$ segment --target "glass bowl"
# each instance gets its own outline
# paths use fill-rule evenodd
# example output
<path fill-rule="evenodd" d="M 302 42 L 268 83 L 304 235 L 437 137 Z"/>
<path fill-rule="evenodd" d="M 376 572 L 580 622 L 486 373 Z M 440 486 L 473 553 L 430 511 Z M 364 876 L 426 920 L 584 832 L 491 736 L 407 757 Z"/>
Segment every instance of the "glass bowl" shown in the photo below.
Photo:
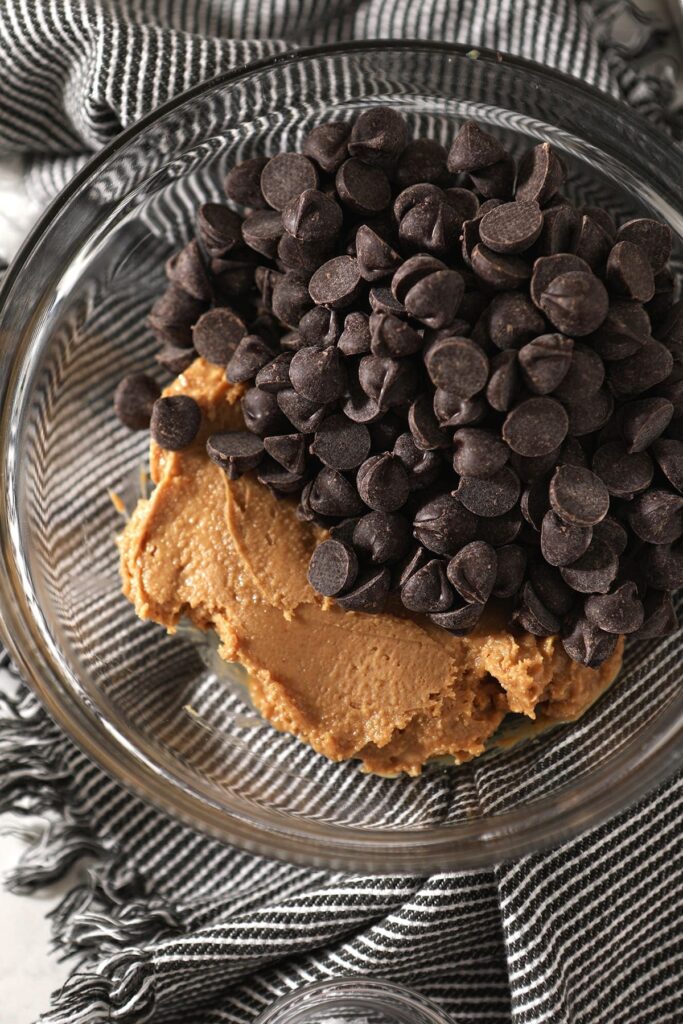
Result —
<path fill-rule="evenodd" d="M 279 998 L 258 1017 L 254 1024 L 451 1024 L 451 1020 L 436 1004 L 414 991 L 403 986 L 381 980 L 364 977 L 348 977 L 304 986 Z"/>
<path fill-rule="evenodd" d="M 44 215 L 7 275 L 0 300 L 0 543 L 0 594 L 4 637 L 16 662 L 52 716 L 103 769 L 133 791 L 188 824 L 245 848 L 292 861 L 375 872 L 474 868 L 539 849 L 601 822 L 635 800 L 682 762 L 683 711 L 679 638 L 629 646 L 620 680 L 581 720 L 457 768 L 428 770 L 421 778 L 384 779 L 361 774 L 354 763 L 332 764 L 257 719 L 188 632 L 168 636 L 161 628 L 139 621 L 120 592 L 115 537 L 123 524 L 108 491 L 120 493 L 130 508 L 138 494 L 148 438 L 120 427 L 112 412 L 112 389 L 124 373 L 154 368 L 155 343 L 145 324 L 146 312 L 162 286 L 164 257 L 191 235 L 197 202 L 222 197 L 221 179 L 236 160 L 296 147 L 303 133 L 322 120 L 346 117 L 370 104 L 387 103 L 403 111 L 414 132 L 449 141 L 464 118 L 474 118 L 500 135 L 514 151 L 546 139 L 564 155 L 570 174 L 567 191 L 586 204 L 609 205 L 620 218 L 649 213 L 671 224 L 680 269 L 683 231 L 680 154 L 667 138 L 607 96 L 543 67 L 504 55 L 433 43 L 372 43 L 286 54 L 215 79 L 178 98 L 122 135 L 77 175 Z"/>

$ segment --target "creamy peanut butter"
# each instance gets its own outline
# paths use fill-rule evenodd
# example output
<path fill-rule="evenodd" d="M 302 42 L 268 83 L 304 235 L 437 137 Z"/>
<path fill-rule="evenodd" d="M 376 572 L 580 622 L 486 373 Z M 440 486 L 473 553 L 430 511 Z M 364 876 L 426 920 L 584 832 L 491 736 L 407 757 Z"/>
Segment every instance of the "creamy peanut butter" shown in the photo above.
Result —
<path fill-rule="evenodd" d="M 141 618 L 154 620 L 172 631 L 183 616 L 202 629 L 216 629 L 222 657 L 248 668 L 252 700 L 263 716 L 279 729 L 292 733 L 332 760 L 359 758 L 365 770 L 385 774 L 419 774 L 426 761 L 449 754 L 459 763 L 480 754 L 508 710 L 534 718 L 539 707 L 545 719 L 575 719 L 613 679 L 621 666 L 622 646 L 597 670 L 572 662 L 556 639 L 511 634 L 496 613 L 488 614 L 472 634 L 457 638 L 431 625 L 426 618 L 392 611 L 379 614 L 347 612 L 316 594 L 305 579 L 309 557 L 320 535 L 317 529 L 296 519 L 294 502 L 279 500 L 249 475 L 232 482 L 205 454 L 207 434 L 241 426 L 238 401 L 243 389 L 227 384 L 222 370 L 199 359 L 164 392 L 191 395 L 203 409 L 203 428 L 191 448 L 173 453 L 151 445 L 152 496 L 139 502 L 120 539 L 122 587 Z"/>

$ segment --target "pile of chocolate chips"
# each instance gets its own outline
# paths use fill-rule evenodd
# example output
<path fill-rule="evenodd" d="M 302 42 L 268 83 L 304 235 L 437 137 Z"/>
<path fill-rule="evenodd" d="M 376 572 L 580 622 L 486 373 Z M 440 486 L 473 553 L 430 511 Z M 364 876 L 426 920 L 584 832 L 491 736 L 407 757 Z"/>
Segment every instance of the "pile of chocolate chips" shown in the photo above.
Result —
<path fill-rule="evenodd" d="M 310 584 L 348 610 L 376 611 L 389 599 L 458 635 L 474 627 L 490 599 L 509 601 L 512 625 L 538 636 L 559 634 L 571 658 L 595 667 L 614 651 L 618 635 L 661 636 L 677 626 L 670 593 L 683 583 L 683 302 L 675 302 L 670 229 L 657 221 L 638 218 L 618 227 L 603 208 L 575 208 L 562 193 L 566 169 L 548 144 L 537 145 L 517 164 L 496 139 L 472 122 L 462 125 L 449 151 L 431 139 L 408 140 L 404 119 L 392 109 L 375 106 L 353 121 L 322 124 L 311 131 L 299 152 L 246 160 L 228 173 L 224 189 L 235 208 L 209 202 L 198 210 L 197 237 L 167 263 L 168 289 L 155 303 L 148 322 L 164 344 L 157 360 L 172 373 L 182 372 L 197 355 L 226 368 L 228 381 L 244 384 L 244 431 L 214 434 L 207 442 L 208 454 L 232 479 L 249 470 L 277 495 L 297 496 L 299 517 L 329 528 L 309 563 Z M 115 401 L 121 417 L 134 428 L 150 423 L 153 439 L 170 450 L 191 444 L 200 425 L 199 407 L 187 396 L 160 398 L 153 380 L 137 376 L 121 382 Z"/>

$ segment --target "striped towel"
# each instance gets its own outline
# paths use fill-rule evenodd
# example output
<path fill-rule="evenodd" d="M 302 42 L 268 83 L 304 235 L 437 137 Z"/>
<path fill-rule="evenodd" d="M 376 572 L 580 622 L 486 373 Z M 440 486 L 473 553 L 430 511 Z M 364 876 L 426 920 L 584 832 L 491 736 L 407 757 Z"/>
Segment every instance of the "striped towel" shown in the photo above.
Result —
<path fill-rule="evenodd" d="M 54 914 L 55 939 L 65 953 L 79 955 L 79 965 L 42 1020 L 48 1024 L 131 1024 L 182 1020 L 188 1024 L 247 1023 L 278 996 L 308 982 L 342 975 L 369 974 L 408 984 L 439 1002 L 457 1024 L 663 1024 L 683 1021 L 683 778 L 676 777 L 631 810 L 561 848 L 478 873 L 368 877 L 295 867 L 255 857 L 196 834 L 122 791 L 65 738 L 25 690 L 14 700 L 4 699 L 0 711 L 0 811 L 47 814 L 49 823 L 9 880 L 14 889 L 27 892 L 57 877 L 81 856 L 91 857 L 87 882 L 72 890 Z M 602 46 L 608 26 L 628 11 L 624 0 L 337 0 L 40 0 L 0 0 L 0 153 L 25 156 L 28 187 L 40 202 L 49 197 L 96 151 L 125 127 L 179 91 L 222 71 L 288 47 L 360 38 L 411 37 L 446 39 L 513 51 L 580 76 L 660 120 L 670 91 L 664 78 L 636 71 L 618 50 Z"/>

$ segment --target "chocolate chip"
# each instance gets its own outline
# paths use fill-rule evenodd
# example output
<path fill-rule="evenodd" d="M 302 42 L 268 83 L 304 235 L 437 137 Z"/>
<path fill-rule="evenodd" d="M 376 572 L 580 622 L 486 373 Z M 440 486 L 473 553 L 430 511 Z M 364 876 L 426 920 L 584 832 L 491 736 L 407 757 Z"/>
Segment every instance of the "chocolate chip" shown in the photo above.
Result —
<path fill-rule="evenodd" d="M 321 515 L 343 517 L 356 516 L 364 513 L 366 508 L 353 484 L 340 472 L 325 466 L 313 480 L 313 484 L 309 497 L 309 501 L 312 508 Z"/>
<path fill-rule="evenodd" d="M 316 270 L 309 282 L 309 293 L 314 302 L 319 305 L 325 305 L 333 309 L 343 308 L 351 304 L 358 295 L 362 280 L 357 259 L 351 256 L 341 255 L 329 260 Z"/>
<path fill-rule="evenodd" d="M 234 166 L 226 177 L 224 186 L 227 196 L 237 204 L 248 208 L 261 209 L 267 205 L 262 193 L 260 184 L 261 174 L 269 160 L 264 157 L 256 157 L 241 162 Z"/>
<path fill-rule="evenodd" d="M 514 544 L 508 544 L 498 548 L 496 552 L 497 560 L 496 576 L 491 592 L 492 596 L 501 599 L 511 598 L 520 589 L 524 576 L 527 557 L 524 549 Z"/>
<path fill-rule="evenodd" d="M 540 532 L 544 517 L 549 509 L 548 482 L 546 476 L 539 476 L 528 484 L 522 493 L 520 501 L 520 509 L 524 518 L 536 531 Z"/>
<path fill-rule="evenodd" d="M 311 556 L 307 576 L 309 583 L 320 594 L 324 596 L 333 597 L 343 592 L 353 585 L 358 573 L 358 563 L 356 555 L 352 548 L 338 539 L 328 539 L 318 545 Z"/>
<path fill-rule="evenodd" d="M 420 489 L 435 481 L 443 469 L 443 461 L 437 452 L 418 447 L 412 434 L 404 433 L 396 439 L 393 450 L 393 454 L 400 458 L 408 472 L 411 490 Z"/>
<path fill-rule="evenodd" d="M 572 351 L 568 369 L 555 389 L 555 397 L 570 403 L 583 403 L 587 397 L 600 389 L 605 377 L 605 368 L 599 356 L 586 345 L 574 344 Z"/>
<path fill-rule="evenodd" d="M 241 407 L 245 426 L 251 431 L 262 437 L 267 435 L 283 433 L 288 427 L 288 423 L 279 406 L 279 398 L 285 391 L 276 394 L 264 391 L 253 386 L 243 396 L 241 400 Z"/>
<path fill-rule="evenodd" d="M 140 373 L 127 375 L 118 384 L 114 393 L 114 410 L 121 423 L 132 430 L 143 430 L 149 427 L 154 404 L 160 395 L 160 388 L 156 381 L 148 375 Z"/>
<path fill-rule="evenodd" d="M 318 428 L 310 449 L 325 465 L 338 470 L 349 470 L 358 467 L 369 455 L 371 443 L 369 430 L 365 425 L 350 422 L 343 414 L 334 414 L 323 421 Z"/>
<path fill-rule="evenodd" d="M 581 467 L 570 465 L 562 465 L 555 472 L 550 482 L 549 493 L 551 506 L 558 516 L 568 524 L 580 526 L 591 526 L 599 522 L 607 514 L 609 507 L 609 492 L 603 481 L 592 471 Z"/>
<path fill-rule="evenodd" d="M 471 477 L 462 476 L 455 494 L 464 507 L 478 516 L 486 518 L 498 517 L 511 510 L 518 501 L 520 490 L 520 481 L 513 470 L 506 466 L 487 478 Z"/>
<path fill-rule="evenodd" d="M 315 306 L 304 314 L 299 322 L 298 331 L 306 344 L 325 348 L 335 344 L 340 337 L 342 326 L 342 315 L 337 311 L 320 306 Z"/>
<path fill-rule="evenodd" d="M 505 158 L 506 154 L 502 146 L 495 137 L 485 132 L 473 121 L 468 121 L 461 126 L 451 146 L 448 156 L 448 170 L 452 173 L 476 171 L 495 163 Z"/>
<path fill-rule="evenodd" d="M 635 218 L 624 223 L 620 228 L 617 234 L 617 242 L 627 241 L 636 245 L 646 256 L 654 274 L 659 273 L 666 265 L 671 255 L 673 234 L 670 227 L 662 222 L 647 218 Z"/>
<path fill-rule="evenodd" d="M 393 205 L 393 211 L 396 221 L 400 222 L 409 210 L 425 200 L 433 200 L 437 202 L 446 201 L 446 196 L 444 190 L 429 182 L 421 182 L 403 189 L 396 198 Z"/>
<path fill-rule="evenodd" d="M 573 340 L 560 334 L 545 334 L 536 338 L 522 347 L 519 352 L 519 362 L 524 380 L 531 391 L 543 395 L 554 391 L 566 376 L 572 363 Z"/>
<path fill-rule="evenodd" d="M 565 523 L 554 511 L 549 510 L 543 518 L 541 530 L 541 550 L 546 561 L 552 566 L 564 566 L 569 565 L 581 557 L 588 548 L 592 539 L 592 527 L 581 526 Z"/>
<path fill-rule="evenodd" d="M 384 452 L 366 459 L 359 468 L 357 478 L 358 493 L 367 506 L 374 510 L 388 512 L 396 511 L 404 505 L 410 492 L 410 482 L 406 468 L 398 457 L 388 452 Z"/>
<path fill-rule="evenodd" d="M 475 193 L 469 189 L 460 187 L 452 187 L 445 189 L 444 193 L 446 201 L 453 207 L 462 224 L 468 220 L 472 220 L 478 216 L 479 208 L 479 201 Z"/>
<path fill-rule="evenodd" d="M 369 322 L 371 337 L 371 350 L 374 355 L 387 357 L 400 358 L 414 354 L 422 348 L 423 340 L 420 334 L 405 321 L 392 314 L 382 313 L 372 313 Z"/>
<path fill-rule="evenodd" d="M 548 143 L 543 143 L 533 148 L 526 153 L 519 165 L 515 195 L 518 200 L 533 201 L 544 206 L 561 188 L 565 179 L 565 171 L 561 160 Z"/>
<path fill-rule="evenodd" d="M 407 143 L 400 155 L 395 170 L 394 179 L 396 184 L 399 188 L 404 189 L 414 184 L 427 182 L 432 183 L 442 182 L 448 178 L 447 163 L 447 154 L 445 148 L 435 140 L 427 138 L 421 138 Z"/>
<path fill-rule="evenodd" d="M 243 383 L 254 379 L 259 370 L 272 360 L 274 355 L 272 347 L 258 335 L 245 335 L 240 340 L 227 364 L 226 377 L 232 383 Z"/>
<path fill-rule="evenodd" d="M 157 298 L 151 308 L 148 318 L 149 325 L 164 341 L 182 347 L 192 347 L 191 326 L 206 309 L 205 303 L 192 297 L 177 286 L 171 285 L 162 295 Z"/>
<path fill-rule="evenodd" d="M 347 397 L 343 400 L 342 409 L 347 418 L 353 422 L 371 424 L 380 420 L 385 410 L 381 408 L 376 400 L 364 392 L 355 376 L 351 376 L 349 380 Z"/>
<path fill-rule="evenodd" d="M 304 140 L 302 151 L 308 157 L 314 160 L 323 171 L 331 174 L 335 173 L 347 157 L 348 153 L 347 143 L 351 130 L 351 126 L 348 122 L 329 122 L 317 126 L 310 131 Z"/>
<path fill-rule="evenodd" d="M 482 541 L 473 541 L 463 547 L 449 562 L 447 568 L 447 578 L 465 601 L 471 603 L 485 604 L 491 594 L 497 578 L 498 561 L 496 552 L 492 546 Z"/>
<path fill-rule="evenodd" d="M 603 594 L 607 593 L 616 576 L 618 569 L 618 559 L 611 548 L 602 541 L 593 539 L 585 553 L 576 561 L 569 566 L 559 568 L 564 581 L 574 590 L 585 594 L 598 593 Z"/>
<path fill-rule="evenodd" d="M 325 407 L 309 400 L 298 393 L 293 389 L 284 389 L 277 392 L 276 397 L 280 409 L 295 428 L 303 433 L 311 433 L 315 431 L 326 415 Z"/>
<path fill-rule="evenodd" d="M 585 614 L 589 622 L 608 633 L 621 634 L 633 633 L 642 626 L 644 619 L 644 610 L 642 602 L 638 599 L 636 583 L 628 581 L 615 589 L 611 593 L 599 596 L 595 595 L 588 597 L 585 603 Z"/>
<path fill-rule="evenodd" d="M 411 208 L 399 223 L 399 238 L 404 251 L 415 251 L 431 253 L 436 256 L 446 256 L 452 249 L 458 240 L 460 228 L 460 221 L 453 207 L 446 202 L 427 199 Z"/>
<path fill-rule="evenodd" d="M 603 229 L 610 238 L 614 238 L 617 230 L 615 222 L 610 213 L 606 210 L 600 207 L 588 206 L 584 206 L 580 212 L 587 215 Z"/>
<path fill-rule="evenodd" d="M 673 378 L 678 375 L 680 371 L 674 366 L 670 379 L 665 381 L 658 386 L 658 394 L 671 402 L 674 408 L 674 418 L 678 419 L 683 416 L 683 377 L 677 380 Z"/>
<path fill-rule="evenodd" d="M 356 235 L 356 256 L 360 274 L 365 281 L 375 281 L 392 274 L 401 263 L 401 257 L 389 244 L 367 225 L 360 225 Z"/>
<path fill-rule="evenodd" d="M 476 626 L 482 614 L 483 606 L 478 604 L 466 604 L 461 607 L 444 612 L 430 615 L 431 621 L 441 628 L 456 635 L 464 635 Z"/>
<path fill-rule="evenodd" d="M 519 388 L 520 382 L 517 353 L 511 349 L 496 354 L 491 361 L 491 373 L 486 390 L 486 397 L 489 405 L 495 410 L 501 412 L 508 412 L 513 404 Z"/>
<path fill-rule="evenodd" d="M 313 305 L 305 280 L 295 273 L 286 273 L 275 280 L 272 295 L 272 311 L 284 324 L 295 329 L 303 316 Z"/>
<path fill-rule="evenodd" d="M 418 545 L 413 548 L 398 564 L 394 570 L 394 585 L 400 589 L 405 583 L 416 571 L 427 563 L 431 557 L 431 553 L 424 548 Z"/>
<path fill-rule="evenodd" d="M 337 202 L 317 189 L 309 188 L 289 200 L 282 210 L 282 223 L 286 231 L 298 241 L 311 243 L 320 242 L 328 242 L 340 232 L 343 220 L 342 210 Z"/>
<path fill-rule="evenodd" d="M 454 600 L 454 595 L 446 575 L 445 562 L 440 559 L 432 559 L 410 576 L 401 589 L 401 599 L 403 604 L 408 610 L 419 613 L 434 613 L 446 611 L 450 608 Z"/>
<path fill-rule="evenodd" d="M 660 438 L 653 443 L 652 452 L 655 457 L 660 468 L 668 480 L 676 490 L 683 493 L 683 442 L 675 439 Z"/>
<path fill-rule="evenodd" d="M 649 546 L 639 553 L 639 560 L 644 566 L 644 579 L 648 586 L 657 589 L 672 591 L 679 589 L 683 584 L 683 548 L 679 547 L 675 548 L 666 544 Z"/>
<path fill-rule="evenodd" d="M 405 431 L 405 422 L 403 418 L 392 412 L 386 412 L 379 421 L 370 425 L 369 427 L 373 449 L 378 451 L 391 450 L 397 440 Z"/>
<path fill-rule="evenodd" d="M 212 299 L 212 290 L 208 275 L 197 240 L 192 240 L 178 253 L 172 266 L 171 277 L 172 282 L 197 301 L 207 302 Z"/>
<path fill-rule="evenodd" d="M 614 441 L 601 446 L 593 456 L 593 470 L 604 482 L 610 494 L 626 497 L 646 490 L 653 480 L 654 468 L 652 460 L 646 452 L 630 453 L 622 442 Z"/>
<path fill-rule="evenodd" d="M 480 239 L 487 247 L 497 253 L 510 254 L 523 252 L 531 246 L 540 235 L 543 225 L 543 216 L 536 202 L 517 201 L 502 204 L 489 212 L 482 218 L 479 227 Z"/>
<path fill-rule="evenodd" d="M 453 322 L 464 293 L 464 281 L 457 271 L 445 269 L 427 275 L 414 284 L 405 296 L 405 306 L 408 313 L 429 327 L 437 329 L 446 327 Z"/>
<path fill-rule="evenodd" d="M 297 393 L 310 401 L 320 405 L 334 401 L 342 396 L 346 387 L 346 373 L 343 359 L 335 348 L 319 349 L 307 347 L 295 352 L 290 365 L 290 380 Z"/>
<path fill-rule="evenodd" d="M 475 172 L 470 172 L 471 181 L 476 190 L 486 199 L 511 199 L 516 171 L 514 159 L 507 157 L 495 163 Z M 482 216 L 486 212 L 481 210 Z"/>
<path fill-rule="evenodd" d="M 314 164 L 304 155 L 292 153 L 278 153 L 269 160 L 262 171 L 260 180 L 261 190 L 266 201 L 273 209 L 282 211 L 290 201 L 308 189 L 316 189 L 318 182 L 318 175 Z"/>
<path fill-rule="evenodd" d="M 575 337 L 587 335 L 598 329 L 607 315 L 609 303 L 607 292 L 601 281 L 594 275 L 580 271 L 570 271 L 552 279 L 540 296 L 540 307 L 554 326 L 564 334 Z"/>
<path fill-rule="evenodd" d="M 568 655 L 574 660 L 596 669 L 615 652 L 618 637 L 614 634 L 607 633 L 588 621 L 585 617 L 581 616 L 576 620 L 570 632 L 563 636 L 562 643 Z"/>
<path fill-rule="evenodd" d="M 299 433 L 266 436 L 263 441 L 265 451 L 289 473 L 302 476 L 305 470 L 306 462 L 306 448 L 304 436 Z"/>
<path fill-rule="evenodd" d="M 477 539 L 482 540 L 490 544 L 495 548 L 512 543 L 520 534 L 523 523 L 519 509 L 516 505 L 508 512 L 502 515 L 489 518 L 480 518 L 477 529 Z"/>
<path fill-rule="evenodd" d="M 601 226 L 588 215 L 584 215 L 581 220 L 574 246 L 574 253 L 588 264 L 594 272 L 602 275 L 612 246 L 612 237 L 605 232 Z"/>
<path fill-rule="evenodd" d="M 661 343 L 650 337 L 636 353 L 628 358 L 610 363 L 608 369 L 608 380 L 614 392 L 619 396 L 637 395 L 666 380 L 673 370 L 673 358 L 670 351 Z"/>
<path fill-rule="evenodd" d="M 517 346 L 519 342 L 532 338 L 543 333 L 545 326 L 545 320 L 530 302 L 527 296 L 519 292 L 504 292 L 495 296 L 489 306 L 486 314 L 489 337 L 496 346 L 503 350 Z"/>
<path fill-rule="evenodd" d="M 354 158 L 350 158 L 341 165 L 337 172 L 335 182 L 340 200 L 354 211 L 361 214 L 375 214 L 385 209 L 391 201 L 391 187 L 387 176 L 380 167 L 370 165 Z"/>
<path fill-rule="evenodd" d="M 373 511 L 357 520 L 353 532 L 353 543 L 359 553 L 373 564 L 382 564 L 395 562 L 404 556 L 410 544 L 411 538 L 410 525 L 404 517 L 396 513 Z"/>
<path fill-rule="evenodd" d="M 286 232 L 284 232 L 279 239 L 277 247 L 277 258 L 278 264 L 283 271 L 290 272 L 307 282 L 330 252 L 330 246 L 322 242 L 301 242 Z"/>
<path fill-rule="evenodd" d="M 607 516 L 593 527 L 593 536 L 597 539 L 603 541 L 619 556 L 625 551 L 628 543 L 628 535 L 622 524 L 612 517 Z"/>
<path fill-rule="evenodd" d="M 453 467 L 460 476 L 490 478 L 501 469 L 508 460 L 509 450 L 506 444 L 492 431 L 478 428 L 467 427 L 456 430 L 453 436 Z"/>
<path fill-rule="evenodd" d="M 613 291 L 630 299 L 641 302 L 647 302 L 653 297 L 655 290 L 653 271 L 645 252 L 632 242 L 626 241 L 618 241 L 611 250 L 607 262 L 606 274 L 608 284 Z"/>
<path fill-rule="evenodd" d="M 425 362 L 430 378 L 435 386 L 464 399 L 471 398 L 486 385 L 489 367 L 488 359 L 480 347 L 467 338 L 445 338 L 432 344 L 425 356 Z"/>
<path fill-rule="evenodd" d="M 643 346 L 650 334 L 650 325 L 649 318 L 641 304 L 626 300 L 618 299 L 612 301 L 606 318 L 600 328 L 590 339 L 592 346 L 601 358 L 608 360 L 617 360 L 624 359 L 634 354 Z"/>
<path fill-rule="evenodd" d="M 226 307 L 216 307 L 203 314 L 197 321 L 192 330 L 194 346 L 199 355 L 212 364 L 226 366 L 234 354 L 240 341 L 248 332 L 242 319 L 232 310 Z"/>
<path fill-rule="evenodd" d="M 368 315 L 361 312 L 351 312 L 346 315 L 343 329 L 338 341 L 338 347 L 345 356 L 362 355 L 370 352 L 371 338 Z"/>
<path fill-rule="evenodd" d="M 558 633 L 560 628 L 560 620 L 545 606 L 536 593 L 531 583 L 527 581 L 523 586 L 519 599 L 518 605 L 513 615 L 513 621 L 515 622 L 532 635 L 541 637 L 550 636 Z"/>
<path fill-rule="evenodd" d="M 572 206 L 565 205 L 546 207 L 543 211 L 543 228 L 534 247 L 535 254 L 539 256 L 546 256 L 566 252 L 571 249 L 575 238 L 580 230 L 580 219 L 578 213 Z"/>
<path fill-rule="evenodd" d="M 405 315 L 405 309 L 403 305 L 395 299 L 389 288 L 375 286 L 370 289 L 369 296 L 370 305 L 373 311 L 389 313 L 399 316 Z"/>
<path fill-rule="evenodd" d="M 568 614 L 576 603 L 577 599 L 576 592 L 569 587 L 562 577 L 559 570 L 549 565 L 541 558 L 535 557 L 528 562 L 527 573 L 535 592 L 546 608 L 555 615 L 562 617 Z"/>
<path fill-rule="evenodd" d="M 261 462 L 264 452 L 264 444 L 260 437 L 247 431 L 231 431 L 213 434 L 208 437 L 206 444 L 207 453 L 210 459 L 225 471 L 229 479 L 234 480 L 246 472 L 255 468 Z"/>
<path fill-rule="evenodd" d="M 448 434 L 440 427 L 433 410 L 429 394 L 424 392 L 411 404 L 408 414 L 408 426 L 418 448 L 425 451 L 448 447 L 450 440 Z"/>
<path fill-rule="evenodd" d="M 210 268 L 214 286 L 218 295 L 233 298 L 241 297 L 250 290 L 254 283 L 256 267 L 249 253 L 245 250 L 243 257 L 230 259 L 216 258 L 211 260 Z M 236 256 L 237 252 L 231 255 Z"/>
<path fill-rule="evenodd" d="M 359 365 L 358 377 L 361 388 L 369 398 L 376 402 L 379 409 L 383 410 L 406 403 L 412 399 L 418 384 L 414 368 L 407 359 L 396 360 L 388 357 L 369 355 L 362 358 Z"/>
<path fill-rule="evenodd" d="M 194 441 L 201 424 L 201 409 L 195 400 L 185 394 L 158 398 L 154 403 L 151 414 L 150 431 L 153 441 L 160 447 L 166 450 L 175 451 L 186 448 Z"/>
<path fill-rule="evenodd" d="M 530 276 L 531 272 L 529 265 L 522 257 L 513 255 L 504 255 L 493 252 L 480 242 L 474 248 L 471 255 L 471 264 L 475 273 L 484 283 L 497 290 L 513 290 L 523 286 Z"/>
<path fill-rule="evenodd" d="M 403 262 L 396 270 L 393 275 L 391 285 L 392 295 L 402 304 L 410 290 L 422 280 L 432 274 L 447 269 L 444 263 L 436 257 L 422 253 L 411 257 Z"/>
<path fill-rule="evenodd" d="M 487 411 L 485 402 L 481 395 L 464 400 L 442 389 L 436 389 L 433 402 L 434 411 L 441 426 L 458 426 L 479 423 L 484 419 Z"/>
<path fill-rule="evenodd" d="M 363 611 L 368 612 L 381 610 L 384 605 L 389 591 L 391 580 L 391 574 L 389 568 L 383 567 L 372 571 L 360 577 L 353 588 L 343 595 L 336 598 L 336 603 L 344 609 L 351 611 Z"/>
<path fill-rule="evenodd" d="M 389 106 L 376 106 L 361 113 L 354 122 L 348 144 L 349 154 L 369 164 L 376 164 L 386 167 L 392 167 L 405 147 L 407 139 L 407 128 L 404 116 Z"/>
<path fill-rule="evenodd" d="M 177 375 L 184 372 L 192 363 L 197 355 L 193 348 L 185 348 L 166 343 L 164 346 L 155 356 L 157 363 L 170 373 Z"/>
<path fill-rule="evenodd" d="M 579 399 L 575 402 L 565 400 L 565 404 L 569 418 L 569 433 L 577 437 L 598 431 L 609 421 L 614 409 L 614 400 L 611 394 L 604 388 L 596 392 L 587 394 L 583 399 Z"/>
<path fill-rule="evenodd" d="M 649 639 L 668 635 L 678 629 L 678 620 L 670 594 L 654 590 L 649 590 L 644 600 L 644 609 L 645 615 L 643 624 L 636 634 L 639 639 Z"/>
<path fill-rule="evenodd" d="M 427 548 L 437 554 L 454 556 L 462 546 L 475 538 L 477 527 L 477 517 L 470 512 L 456 499 L 449 495 L 441 495 L 429 500 L 419 508 L 414 518 L 413 531 L 417 540 Z"/>
<path fill-rule="evenodd" d="M 514 452 L 524 456 L 533 456 L 544 455 L 558 448 L 567 435 L 568 427 L 568 419 L 566 411 L 555 399 L 544 397 L 526 399 L 518 405 L 507 415 L 502 428 L 502 437 Z"/>
<path fill-rule="evenodd" d="M 654 489 L 636 497 L 631 503 L 628 513 L 628 522 L 634 533 L 642 540 L 651 544 L 673 544 L 683 533 L 683 497 L 660 489 Z"/>
<path fill-rule="evenodd" d="M 222 257 L 241 243 L 242 239 L 241 229 L 242 219 L 228 207 L 222 204 L 212 203 L 206 203 L 199 206 L 198 217 L 198 233 L 209 255 L 213 257 Z"/>
<path fill-rule="evenodd" d="M 542 308 L 541 303 L 542 296 L 551 283 L 563 273 L 579 272 L 590 273 L 591 269 L 586 261 L 570 253 L 558 253 L 553 256 L 541 256 L 533 265 L 533 269 L 529 291 L 533 305 Z"/>

